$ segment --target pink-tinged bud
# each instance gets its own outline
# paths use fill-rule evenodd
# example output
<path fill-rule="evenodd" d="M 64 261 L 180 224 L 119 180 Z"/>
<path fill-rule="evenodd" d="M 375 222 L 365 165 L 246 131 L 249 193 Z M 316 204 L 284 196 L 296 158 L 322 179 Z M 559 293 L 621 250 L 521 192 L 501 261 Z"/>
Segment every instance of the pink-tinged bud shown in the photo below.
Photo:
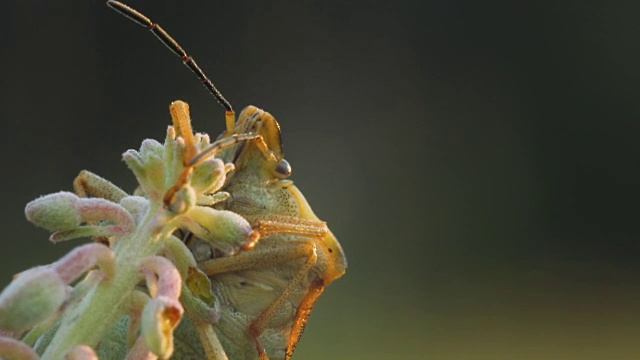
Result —
<path fill-rule="evenodd" d="M 80 198 L 74 194 L 67 192 L 60 192 L 39 198 L 27 204 L 25 211 L 27 219 L 36 225 L 51 231 L 57 231 L 58 233 L 55 239 L 67 239 L 88 234 L 100 230 L 94 229 L 79 229 L 81 223 L 88 222 L 110 221 L 115 223 L 115 228 L 110 229 L 111 232 L 119 233 L 132 231 L 135 227 L 135 223 L 131 215 L 120 205 L 101 198 Z"/>
<path fill-rule="evenodd" d="M 151 284 L 151 288 L 157 288 L 157 296 L 162 296 L 174 299 L 179 299 L 182 286 L 182 280 L 178 271 L 174 265 L 170 261 L 163 257 L 157 256 L 153 256 L 144 259 L 141 265 L 141 270 L 147 277 L 148 283 L 150 283 L 149 279 L 155 279 L 157 276 L 157 284 Z M 150 291 L 153 297 L 155 291 Z M 153 275 L 150 278 L 149 274 Z"/>
<path fill-rule="evenodd" d="M 108 280 L 115 276 L 115 255 L 109 247 L 99 243 L 91 243 L 76 248 L 52 265 L 53 269 L 58 272 L 61 279 L 67 284 L 72 282 L 93 267 L 97 265 L 104 274 Z"/>
<path fill-rule="evenodd" d="M 84 222 L 111 221 L 116 224 L 127 230 L 132 231 L 135 229 L 135 222 L 131 215 L 127 210 L 118 204 L 112 202 L 101 198 L 82 198 L 78 203 L 78 211 Z"/>
<path fill-rule="evenodd" d="M 172 354 L 174 349 L 173 342 L 173 331 L 180 321 L 184 311 L 181 304 L 178 300 L 162 296 L 158 296 L 147 303 L 142 315 L 141 326 L 141 335 L 144 337 L 146 346 L 155 354 L 164 359 L 168 359 Z"/>
<path fill-rule="evenodd" d="M 259 234 L 253 231 L 249 222 L 239 215 L 230 211 L 222 210 L 218 210 L 208 207 L 196 206 L 179 220 L 182 226 L 194 233 L 199 238 L 208 242 L 212 247 L 217 249 L 228 255 L 232 255 L 242 248 L 251 248 L 259 238 Z"/>
<path fill-rule="evenodd" d="M 98 360 L 98 357 L 95 352 L 91 347 L 84 345 L 80 345 L 75 347 L 71 350 L 65 355 L 65 360 Z"/>
<path fill-rule="evenodd" d="M 176 140 L 177 134 L 176 136 L 176 131 L 173 126 L 169 125 L 167 128 L 167 134 L 165 138 L 165 142 L 164 144 L 165 150 L 166 152 L 167 144 L 170 143 L 171 143 Z"/>
<path fill-rule="evenodd" d="M 25 344 L 17 340 L 9 338 L 4 337 L 0 337 L 0 358 L 4 359 L 19 360 L 38 360 L 39 357 L 35 351 L 31 348 Z"/>
<path fill-rule="evenodd" d="M 36 225 L 51 231 L 61 230 L 61 231 L 74 229 L 83 221 L 77 210 L 77 206 L 79 199 L 76 195 L 69 192 L 60 192 L 44 196 L 32 201 L 26 205 L 25 214 L 28 220 Z"/>
<path fill-rule="evenodd" d="M 55 316 L 58 310 L 67 298 L 69 294 L 66 284 L 55 270 L 49 267 L 38 267 L 26 271 L 22 273 L 4 289 L 0 296 L 0 329 L 7 331 L 12 331 L 16 332 L 28 329 Z"/>
<path fill-rule="evenodd" d="M 205 161 L 195 168 L 192 177 L 191 183 L 197 194 L 209 193 L 214 192 L 221 188 L 224 184 L 226 177 L 225 167 L 223 162 L 219 159 L 213 158 Z"/>
<path fill-rule="evenodd" d="M 146 347 L 145 341 L 143 337 L 138 337 L 133 347 L 129 351 L 125 360 L 155 360 L 159 357 L 152 352 Z"/>

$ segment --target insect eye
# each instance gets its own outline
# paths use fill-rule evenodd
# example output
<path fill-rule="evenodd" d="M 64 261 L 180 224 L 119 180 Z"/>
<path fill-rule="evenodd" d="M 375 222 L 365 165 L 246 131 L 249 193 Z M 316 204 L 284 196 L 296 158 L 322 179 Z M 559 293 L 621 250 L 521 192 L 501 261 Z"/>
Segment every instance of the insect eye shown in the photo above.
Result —
<path fill-rule="evenodd" d="M 279 178 L 286 178 L 290 176 L 292 172 L 292 170 L 290 164 L 284 159 L 282 159 L 278 164 L 275 169 L 275 175 Z"/>

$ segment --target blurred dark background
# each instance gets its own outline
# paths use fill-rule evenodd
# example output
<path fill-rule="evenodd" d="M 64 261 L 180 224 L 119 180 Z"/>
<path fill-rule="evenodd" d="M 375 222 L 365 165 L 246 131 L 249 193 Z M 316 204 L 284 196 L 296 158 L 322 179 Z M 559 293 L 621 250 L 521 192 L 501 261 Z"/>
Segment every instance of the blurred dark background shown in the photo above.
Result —
<path fill-rule="evenodd" d="M 294 179 L 320 217 L 327 221 L 347 252 L 350 268 L 346 276 L 330 286 L 317 305 L 295 357 L 301 359 L 630 359 L 640 357 L 640 282 L 638 205 L 640 201 L 640 121 L 640 33 L 639 2 L 575 1 L 554 2 L 400 1 L 132 1 L 127 2 L 159 23 L 183 45 L 238 110 L 251 103 L 270 111 L 282 124 L 286 155 L 294 170 Z M 23 217 L 24 204 L 40 195 L 69 189 L 80 169 L 89 169 L 132 191 L 135 181 L 120 159 L 121 153 L 148 138 L 162 139 L 169 121 L 168 104 L 177 98 L 190 102 L 195 128 L 216 135 L 224 129 L 223 110 L 179 60 L 145 30 L 108 9 L 102 1 L 12 1 L 4 2 L 0 20 L 1 118 L 3 128 L 1 194 L 3 200 L 0 281 L 4 286 L 17 271 L 56 260 L 74 244 L 51 245 L 46 231 L 33 227 Z"/>

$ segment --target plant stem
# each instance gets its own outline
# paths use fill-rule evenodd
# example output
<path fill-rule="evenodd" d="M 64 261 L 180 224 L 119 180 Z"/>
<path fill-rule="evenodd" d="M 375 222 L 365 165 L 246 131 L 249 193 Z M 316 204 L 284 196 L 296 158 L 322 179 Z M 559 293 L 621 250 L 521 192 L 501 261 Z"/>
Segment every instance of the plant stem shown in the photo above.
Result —
<path fill-rule="evenodd" d="M 65 314 L 62 319 L 62 323 L 51 342 L 42 356 L 42 360 L 62 360 L 67 352 L 78 345 L 85 345 L 95 348 L 121 313 L 121 306 L 133 290 L 140 279 L 139 265 L 142 259 L 155 254 L 159 249 L 159 236 L 168 221 L 165 209 L 160 204 L 151 204 L 144 219 L 136 228 L 134 232 L 116 240 L 115 250 L 116 258 L 116 272 L 114 278 L 99 282 L 95 288 L 90 290 L 80 303 L 71 311 Z"/>

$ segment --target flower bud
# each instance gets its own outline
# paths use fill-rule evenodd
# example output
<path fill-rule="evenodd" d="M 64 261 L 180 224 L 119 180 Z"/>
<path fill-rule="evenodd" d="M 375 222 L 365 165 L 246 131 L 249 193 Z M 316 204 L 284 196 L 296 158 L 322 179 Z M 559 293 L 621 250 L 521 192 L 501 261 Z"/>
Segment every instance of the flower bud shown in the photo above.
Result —
<path fill-rule="evenodd" d="M 165 188 L 165 168 L 164 159 L 157 155 L 152 153 L 143 154 L 143 164 L 145 172 L 146 180 L 149 186 L 154 189 L 148 189 L 149 192 L 155 191 L 161 193 Z"/>
<path fill-rule="evenodd" d="M 33 360 L 38 360 L 39 356 L 37 354 L 33 349 L 21 342 L 17 340 L 10 338 L 4 337 L 0 337 L 0 358 L 5 359 Z"/>
<path fill-rule="evenodd" d="M 164 255 L 171 260 L 178 271 L 179 271 L 181 278 L 186 278 L 188 269 L 197 265 L 196 260 L 190 250 L 182 240 L 173 235 L 165 240 L 164 244 L 165 248 Z"/>
<path fill-rule="evenodd" d="M 140 149 L 140 153 L 143 158 L 149 154 L 153 154 L 159 157 L 163 157 L 164 153 L 164 148 L 162 144 L 157 141 L 153 139 L 145 139 L 142 143 Z"/>
<path fill-rule="evenodd" d="M 200 151 L 206 148 L 210 145 L 210 138 L 208 134 L 204 133 L 198 133 L 194 134 L 195 143 L 198 151 Z"/>
<path fill-rule="evenodd" d="M 201 299 L 193 295 L 189 289 L 185 287 L 182 292 L 181 301 L 190 317 L 198 321 L 210 324 L 215 324 L 220 318 L 220 308 L 217 302 L 212 305 L 208 304 Z"/>
<path fill-rule="evenodd" d="M 146 175 L 141 154 L 134 150 L 130 149 L 123 153 L 122 156 L 123 160 L 132 171 L 138 180 L 141 185 L 146 179 Z"/>
<path fill-rule="evenodd" d="M 135 227 L 134 219 L 125 208 L 113 202 L 100 198 L 80 198 L 74 194 L 67 192 L 60 192 L 39 198 L 27 204 L 25 211 L 27 219 L 37 225 L 55 233 L 51 240 L 55 242 L 83 236 L 91 236 L 113 234 L 120 234 L 132 231 Z M 79 226 L 83 223 L 99 222 L 101 221 L 111 221 L 116 224 L 111 229 L 106 226 Z"/>
<path fill-rule="evenodd" d="M 28 220 L 36 225 L 44 228 L 50 231 L 54 231 L 58 230 L 62 231 L 69 230 L 76 228 L 83 221 L 77 210 L 79 199 L 76 195 L 69 192 L 60 192 L 44 196 L 30 202 L 26 205 L 25 214 Z"/>
<path fill-rule="evenodd" d="M 140 155 L 144 172 L 144 176 L 147 182 L 147 186 L 151 186 L 158 192 L 163 192 L 165 184 L 164 182 L 165 176 L 164 151 L 163 145 L 155 140 L 149 139 L 145 139 L 140 147 Z"/>
<path fill-rule="evenodd" d="M 180 321 L 184 311 L 178 300 L 162 296 L 158 296 L 148 302 L 143 311 L 141 322 L 141 334 L 144 338 L 147 347 L 155 354 L 164 359 L 169 358 L 173 352 L 173 331 Z"/>
<path fill-rule="evenodd" d="M 120 205 L 128 211 L 136 220 L 138 223 L 146 213 L 149 207 L 149 200 L 144 197 L 140 196 L 127 196 L 120 201 Z"/>
<path fill-rule="evenodd" d="M 224 163 L 219 159 L 213 158 L 205 161 L 196 167 L 192 176 L 191 182 L 197 194 L 209 193 L 214 192 L 221 188 L 224 184 L 226 176 Z"/>
<path fill-rule="evenodd" d="M 230 211 L 222 210 L 218 210 L 208 207 L 196 206 L 180 219 L 181 224 L 199 238 L 206 241 L 213 247 L 229 255 L 236 253 L 241 248 L 249 248 L 253 246 L 258 239 L 258 233 L 253 231 L 251 226 L 244 218 L 237 214 Z"/>
<path fill-rule="evenodd" d="M 83 245 L 74 249 L 51 266 L 57 272 L 64 283 L 69 284 L 96 265 L 100 266 L 100 269 L 107 279 L 112 279 L 115 275 L 115 253 L 108 247 L 99 243 L 92 243 Z"/>
<path fill-rule="evenodd" d="M 53 317 L 67 298 L 68 290 L 65 283 L 53 268 L 45 267 L 38 267 L 26 271 L 22 273 L 4 289 L 0 296 L 0 329 L 8 331 L 22 331 L 30 328 Z"/>
<path fill-rule="evenodd" d="M 187 278 L 185 282 L 180 300 L 191 317 L 210 324 L 216 323 L 220 317 L 220 307 L 218 302 L 212 293 L 211 288 L 211 283 L 206 275 L 198 269 L 190 266 Z"/>
<path fill-rule="evenodd" d="M 163 257 L 157 256 L 146 257 L 142 262 L 141 269 L 143 273 L 150 273 L 154 276 L 147 276 L 147 279 L 157 279 L 157 284 L 147 284 L 151 288 L 157 288 L 157 295 L 174 299 L 178 299 L 180 295 L 182 285 L 182 281 L 179 273 L 175 266 L 170 261 Z M 149 291 L 153 296 L 156 291 Z"/>
<path fill-rule="evenodd" d="M 135 227 L 135 222 L 130 213 L 120 205 L 105 199 L 99 198 L 84 198 L 78 200 L 77 210 L 81 217 L 83 222 L 90 222 L 111 221 L 117 225 L 121 226 L 125 230 L 132 231 Z"/>

